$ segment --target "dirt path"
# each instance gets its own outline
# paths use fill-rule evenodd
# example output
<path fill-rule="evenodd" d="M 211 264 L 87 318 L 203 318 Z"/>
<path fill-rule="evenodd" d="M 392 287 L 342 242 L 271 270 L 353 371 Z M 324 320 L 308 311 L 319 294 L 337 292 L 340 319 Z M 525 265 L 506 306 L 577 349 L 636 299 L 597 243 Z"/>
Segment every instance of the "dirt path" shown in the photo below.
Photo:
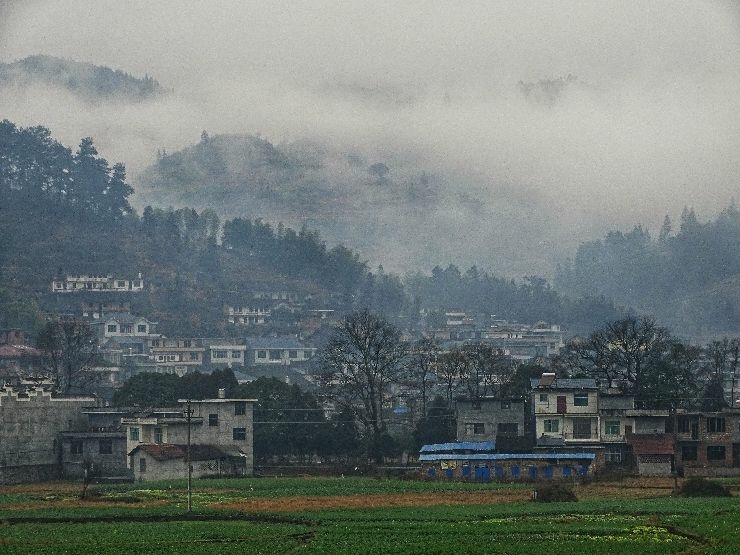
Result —
<path fill-rule="evenodd" d="M 223 502 L 212 505 L 211 507 L 250 512 L 297 512 L 305 510 L 397 507 L 475 505 L 509 503 L 529 500 L 530 492 L 525 490 L 510 490 L 506 491 L 417 493 L 337 496 L 313 496 L 285 497 L 274 499 L 265 498 Z"/>

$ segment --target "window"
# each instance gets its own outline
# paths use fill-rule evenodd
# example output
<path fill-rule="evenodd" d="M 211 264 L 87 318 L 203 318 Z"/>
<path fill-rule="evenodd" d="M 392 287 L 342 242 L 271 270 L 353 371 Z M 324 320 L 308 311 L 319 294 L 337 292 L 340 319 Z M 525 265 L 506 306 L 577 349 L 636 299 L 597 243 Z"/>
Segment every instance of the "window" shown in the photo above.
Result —
<path fill-rule="evenodd" d="M 140 458 L 139 465 L 139 472 L 144 473 L 146 472 L 146 458 Z"/>
<path fill-rule="evenodd" d="M 133 324 L 122 324 L 121 327 L 121 333 L 133 333 Z"/>
<path fill-rule="evenodd" d="M 227 358 L 227 351 L 223 350 L 218 350 L 214 352 L 214 358 L 218 358 L 220 359 Z"/>
<path fill-rule="evenodd" d="M 189 358 L 191 361 L 195 361 L 199 360 L 199 354 L 196 352 L 190 352 L 189 354 Z"/>
<path fill-rule="evenodd" d="M 725 446 L 707 446 L 707 461 L 725 461 Z"/>
<path fill-rule="evenodd" d="M 213 427 L 214 426 L 218 426 L 218 416 L 220 416 L 216 413 L 211 413 L 213 414 L 209 414 L 209 426 Z"/>
<path fill-rule="evenodd" d="M 678 432 L 681 433 L 689 433 L 690 429 L 690 422 L 688 418 L 684 417 L 679 417 L 678 422 Z"/>
<path fill-rule="evenodd" d="M 511 407 L 511 402 L 509 401 L 502 401 L 501 404 L 501 408 L 504 409 L 510 409 Z"/>
<path fill-rule="evenodd" d="M 112 439 L 100 439 L 99 442 L 99 454 L 106 455 L 112 454 Z"/>
<path fill-rule="evenodd" d="M 485 427 L 484 423 L 465 423 L 465 436 L 476 435 L 480 435 L 485 433 Z"/>
<path fill-rule="evenodd" d="M 544 419 L 544 432 L 551 433 L 555 433 L 559 432 L 559 419 Z"/>
<path fill-rule="evenodd" d="M 549 401 L 548 394 L 544 393 L 541 393 L 539 396 L 539 402 L 542 403 L 548 403 Z"/>
<path fill-rule="evenodd" d="M 233 428 L 233 440 L 237 440 L 238 441 L 242 440 L 246 440 L 246 428 Z"/>
<path fill-rule="evenodd" d="M 591 439 L 591 419 L 587 418 L 577 418 L 573 420 L 573 439 Z"/>
<path fill-rule="evenodd" d="M 141 324 L 137 325 L 137 332 L 140 333 L 145 333 L 147 332 L 147 328 L 146 324 Z"/>
<path fill-rule="evenodd" d="M 304 350 L 304 358 L 307 359 L 312 357 L 313 353 L 313 351 L 309 350 Z"/>
<path fill-rule="evenodd" d="M 241 357 L 241 352 L 239 351 L 232 351 L 232 358 L 236 359 L 240 359 Z"/>
<path fill-rule="evenodd" d="M 606 420 L 605 425 L 605 434 L 614 436 L 615 435 L 620 435 L 621 426 L 619 420 Z"/>
<path fill-rule="evenodd" d="M 481 410 L 481 404 L 479 400 L 475 400 L 477 401 L 472 401 L 471 406 L 472 410 Z"/>
<path fill-rule="evenodd" d="M 608 464 L 618 464 L 622 462 L 622 453 L 618 448 L 605 449 L 605 462 Z"/>
<path fill-rule="evenodd" d="M 117 325 L 115 324 L 111 324 L 107 325 L 107 332 L 110 333 L 115 333 L 117 330 Z"/>
<path fill-rule="evenodd" d="M 132 282 L 132 286 L 135 287 L 142 287 L 142 281 L 140 280 L 135 280 Z"/>
<path fill-rule="evenodd" d="M 296 350 L 290 350 L 289 353 L 289 358 L 294 359 L 298 358 L 298 351 Z"/>
<path fill-rule="evenodd" d="M 82 440 L 72 440 L 71 442 L 70 449 L 70 453 L 74 455 L 78 455 L 83 454 L 83 444 Z"/>
<path fill-rule="evenodd" d="M 163 429 L 160 427 L 155 427 L 153 431 L 154 439 L 154 443 L 160 444 L 163 443 Z"/>
<path fill-rule="evenodd" d="M 690 445 L 688 446 L 683 446 L 681 452 L 681 457 L 683 461 L 696 461 L 698 456 L 697 445 Z"/>
<path fill-rule="evenodd" d="M 280 360 L 281 358 L 281 351 L 279 350 L 270 350 L 269 353 L 269 359 L 272 360 Z"/>
<path fill-rule="evenodd" d="M 246 413 L 246 402 L 244 401 L 238 401 L 234 403 L 234 414 L 237 415 L 245 415 Z"/>
<path fill-rule="evenodd" d="M 497 434 L 503 436 L 512 437 L 516 437 L 518 434 L 518 423 L 498 423 L 497 430 Z"/>
<path fill-rule="evenodd" d="M 574 396 L 574 406 L 588 406 L 588 393 L 575 393 Z"/>
<path fill-rule="evenodd" d="M 263 359 L 267 358 L 267 352 L 264 350 L 258 350 L 257 353 L 257 358 Z"/>
<path fill-rule="evenodd" d="M 130 427 L 129 430 L 129 439 L 132 441 L 140 441 L 140 431 L 138 427 Z"/>
<path fill-rule="evenodd" d="M 706 420 L 706 427 L 708 433 L 716 433 L 725 432 L 725 418 L 719 417 L 708 417 Z"/>
<path fill-rule="evenodd" d="M 183 347 L 185 348 L 189 348 L 193 345 L 192 344 L 191 340 L 184 340 L 183 343 Z"/>

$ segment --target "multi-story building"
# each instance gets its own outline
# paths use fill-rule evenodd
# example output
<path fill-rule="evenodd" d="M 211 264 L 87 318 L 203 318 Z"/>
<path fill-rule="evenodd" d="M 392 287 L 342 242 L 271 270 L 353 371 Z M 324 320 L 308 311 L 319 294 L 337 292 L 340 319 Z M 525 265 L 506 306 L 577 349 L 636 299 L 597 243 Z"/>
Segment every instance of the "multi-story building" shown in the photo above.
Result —
<path fill-rule="evenodd" d="M 243 366 L 245 363 L 247 345 L 240 340 L 218 339 L 207 339 L 203 341 L 206 349 L 206 362 L 213 368 L 219 368 L 237 366 Z"/>
<path fill-rule="evenodd" d="M 533 393 L 532 404 L 535 421 L 535 433 L 538 443 L 547 444 L 554 439 L 565 445 L 599 443 L 599 430 L 598 389 L 594 379 L 557 379 L 554 374 L 545 373 L 541 378 L 533 379 L 531 383 Z"/>
<path fill-rule="evenodd" d="M 123 418 L 122 425 L 126 430 L 130 466 L 136 478 L 142 480 L 160 479 L 166 477 L 182 477 L 189 428 L 191 445 L 200 446 L 203 464 L 198 474 L 214 473 L 225 470 L 226 466 L 231 469 L 240 468 L 239 473 L 250 475 L 253 471 L 253 405 L 256 399 L 226 399 L 221 390 L 219 398 L 193 401 L 180 400 L 178 408 L 162 409 L 151 409 Z M 217 467 L 212 466 L 215 460 Z"/>
<path fill-rule="evenodd" d="M 247 303 L 242 303 L 237 305 L 231 304 L 224 305 L 224 313 L 228 323 L 240 325 L 263 325 L 269 322 L 271 315 L 271 310 L 266 302 L 254 301 Z"/>
<path fill-rule="evenodd" d="M 291 337 L 246 337 L 247 353 L 246 366 L 278 365 L 288 365 L 304 363 L 312 359 L 316 352 L 316 348 L 307 346 L 300 342 L 297 338 Z"/>
<path fill-rule="evenodd" d="M 112 275 L 80 275 L 76 276 L 68 275 L 63 278 L 57 278 L 52 281 L 51 290 L 54 293 L 89 292 L 105 293 L 116 292 L 140 292 L 144 290 L 144 281 L 139 273 L 137 278 L 133 279 L 115 277 Z"/>
<path fill-rule="evenodd" d="M 54 479 L 59 476 L 59 447 L 58 436 L 63 430 L 78 429 L 85 426 L 86 420 L 81 411 L 84 407 L 95 405 L 97 398 L 90 396 L 64 396 L 56 395 L 41 385 L 37 386 L 29 385 L 26 390 L 7 387 L 0 388 L 0 456 L 0 483 L 12 483 Z"/>
<path fill-rule="evenodd" d="M 204 362 L 204 356 L 205 350 L 200 339 L 157 338 L 151 340 L 149 354 L 150 361 L 155 364 L 156 372 L 173 373 L 181 376 L 202 367 Z"/>
<path fill-rule="evenodd" d="M 740 470 L 740 409 L 727 409 L 719 412 L 679 412 L 671 419 L 676 442 L 676 468 L 685 475 L 700 474 L 707 475 L 737 474 Z"/>
<path fill-rule="evenodd" d="M 460 399 L 456 401 L 457 423 L 457 441 L 463 442 L 474 441 L 500 441 L 504 438 L 524 437 L 524 418 L 525 414 L 524 401 L 520 399 L 503 399 L 493 396 L 486 396 L 474 399 Z"/>

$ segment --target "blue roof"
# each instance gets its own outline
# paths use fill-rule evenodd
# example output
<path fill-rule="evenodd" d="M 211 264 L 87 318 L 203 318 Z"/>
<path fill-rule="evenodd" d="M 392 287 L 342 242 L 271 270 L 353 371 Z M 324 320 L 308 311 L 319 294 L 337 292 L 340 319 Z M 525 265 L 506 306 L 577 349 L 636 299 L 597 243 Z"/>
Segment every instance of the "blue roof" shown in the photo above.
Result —
<path fill-rule="evenodd" d="M 479 460 L 522 460 L 526 459 L 531 460 L 591 460 L 595 459 L 595 454 L 591 453 L 564 453 L 560 454 L 554 453 L 532 454 L 503 454 L 487 453 L 463 454 L 447 454 L 434 453 L 430 454 L 422 454 L 418 457 L 420 462 L 424 462 L 444 460 L 468 460 L 472 461 Z"/>
<path fill-rule="evenodd" d="M 484 441 L 482 442 L 457 442 L 425 445 L 421 448 L 420 453 L 430 453 L 447 452 L 463 450 L 470 451 L 495 451 L 495 442 L 491 441 Z"/>

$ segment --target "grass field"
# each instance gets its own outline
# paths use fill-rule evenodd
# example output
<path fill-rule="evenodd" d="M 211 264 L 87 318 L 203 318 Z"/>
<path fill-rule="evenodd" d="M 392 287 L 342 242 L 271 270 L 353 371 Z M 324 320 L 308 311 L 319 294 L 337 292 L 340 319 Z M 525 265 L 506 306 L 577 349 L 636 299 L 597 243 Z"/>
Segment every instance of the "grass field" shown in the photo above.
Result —
<path fill-rule="evenodd" d="M 482 484 L 403 481 L 366 478 L 264 478 L 231 480 L 195 480 L 192 513 L 186 514 L 187 501 L 184 481 L 91 487 L 91 498 L 79 501 L 80 485 L 69 482 L 0 488 L 0 554 L 235 553 L 378 553 L 411 553 L 602 554 L 611 553 L 658 554 L 740 554 L 740 504 L 737 497 L 709 499 L 671 497 L 671 481 L 628 481 L 575 486 L 579 502 L 545 504 L 528 502 L 533 484 Z"/>

